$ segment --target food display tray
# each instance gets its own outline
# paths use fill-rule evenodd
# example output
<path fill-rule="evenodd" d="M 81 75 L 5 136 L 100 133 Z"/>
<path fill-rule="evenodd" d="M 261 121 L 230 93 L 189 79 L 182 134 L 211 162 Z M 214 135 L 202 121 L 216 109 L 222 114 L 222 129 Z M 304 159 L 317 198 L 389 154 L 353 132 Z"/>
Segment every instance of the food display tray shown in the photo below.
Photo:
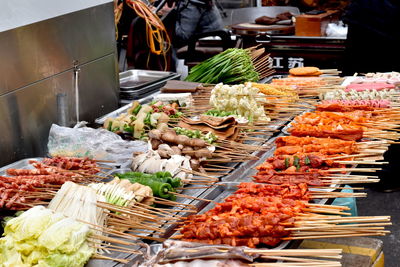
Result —
<path fill-rule="evenodd" d="M 161 71 L 145 70 L 135 69 L 134 69 L 119 73 L 120 87 L 121 91 L 134 91 L 144 87 L 146 87 L 160 81 L 180 77 L 180 75 L 173 72 Z"/>
<path fill-rule="evenodd" d="M 171 72 L 158 71 L 142 70 L 131 70 L 120 73 L 120 100 L 133 100 L 143 98 L 159 90 L 163 86 L 165 85 L 168 80 L 177 79 L 181 76 L 179 74 Z"/>

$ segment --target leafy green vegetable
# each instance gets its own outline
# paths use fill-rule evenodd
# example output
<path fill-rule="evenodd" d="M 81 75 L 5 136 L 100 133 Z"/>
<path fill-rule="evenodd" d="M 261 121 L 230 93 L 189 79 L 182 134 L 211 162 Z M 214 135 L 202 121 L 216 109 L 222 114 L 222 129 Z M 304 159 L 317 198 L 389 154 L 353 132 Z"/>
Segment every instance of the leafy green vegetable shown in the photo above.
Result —
<path fill-rule="evenodd" d="M 138 104 L 135 109 L 132 110 L 132 114 L 135 115 L 137 115 L 142 107 L 140 104 Z"/>
<path fill-rule="evenodd" d="M 191 69 L 186 81 L 215 84 L 221 82 L 229 84 L 249 82 L 255 82 L 259 80 L 259 75 L 256 71 L 251 59 L 250 52 L 244 49 L 231 48 L 195 66 Z"/>
<path fill-rule="evenodd" d="M 175 132 L 179 135 L 183 135 L 187 136 L 191 138 L 198 138 L 203 140 L 210 144 L 214 143 L 218 138 L 216 135 L 211 132 L 209 132 L 206 134 L 201 133 L 199 130 L 191 130 L 179 127 L 174 127 Z"/>
<path fill-rule="evenodd" d="M 236 111 L 223 111 L 215 109 L 211 109 L 204 113 L 206 115 L 217 117 L 223 117 L 235 115 L 238 115 Z"/>
<path fill-rule="evenodd" d="M 4 237 L 0 238 L 0 266 L 16 266 L 20 267 L 36 266 L 41 267 L 48 266 L 63 267 L 61 266 L 83 267 L 96 250 L 88 245 L 87 240 L 90 231 L 88 226 L 66 217 L 59 213 L 55 213 L 41 206 L 36 206 L 25 212 L 19 216 L 8 221 L 6 225 Z"/>

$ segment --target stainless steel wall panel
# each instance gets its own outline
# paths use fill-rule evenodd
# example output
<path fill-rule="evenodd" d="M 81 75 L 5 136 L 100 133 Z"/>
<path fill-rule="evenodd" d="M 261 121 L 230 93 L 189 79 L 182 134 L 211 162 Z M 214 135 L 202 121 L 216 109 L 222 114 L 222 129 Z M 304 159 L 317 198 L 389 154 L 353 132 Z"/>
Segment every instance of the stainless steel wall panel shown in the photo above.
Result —
<path fill-rule="evenodd" d="M 114 26 L 113 3 L 108 3 L 74 12 L 66 15 L 56 17 L 32 24 L 6 31 L 0 33 L 0 95 L 4 94 L 22 87 L 72 68 L 75 60 L 79 64 L 83 64 L 109 54 L 115 52 L 115 31 Z"/>
<path fill-rule="evenodd" d="M 92 122 L 97 118 L 117 108 L 118 107 L 119 91 L 114 89 L 119 87 L 118 70 L 117 62 L 114 54 L 112 54 L 80 66 L 79 79 L 79 90 L 80 94 L 79 99 L 80 105 L 80 120 Z"/>
<path fill-rule="evenodd" d="M 80 10 L 89 8 L 111 2 L 113 0 L 71 0 L 65 1 L 43 0 L 38 0 L 34 1 L 30 0 L 2 0 L 0 3 L 0 32 L 19 27 L 31 24 L 51 18 L 60 16 Z"/>
<path fill-rule="evenodd" d="M 38 1 L 26 0 L 17 1 L 5 0 L 0 2 L 0 154 L 0 166 L 27 157 L 45 155 L 49 130 L 52 123 L 67 126 L 73 125 L 76 121 L 76 103 L 74 85 L 74 68 L 79 67 L 79 91 L 80 119 L 90 121 L 117 108 L 118 102 L 118 71 L 116 63 L 116 49 L 113 6 L 113 0 L 71 0 L 62 2 L 51 0 L 42 0 Z"/>
<path fill-rule="evenodd" d="M 73 77 L 73 71 L 68 71 L 7 94 L 0 97 L 0 127 L 1 131 L 0 138 L 0 167 L 21 158 L 45 155 L 47 143 L 47 138 L 51 124 L 56 123 L 62 120 L 71 123 L 73 119 L 71 115 L 66 118 L 62 118 L 57 105 L 61 102 L 56 100 L 62 93 L 63 97 L 63 108 L 66 114 L 74 114 L 68 110 L 73 110 L 75 106 L 74 97 L 74 93 L 72 89 Z"/>

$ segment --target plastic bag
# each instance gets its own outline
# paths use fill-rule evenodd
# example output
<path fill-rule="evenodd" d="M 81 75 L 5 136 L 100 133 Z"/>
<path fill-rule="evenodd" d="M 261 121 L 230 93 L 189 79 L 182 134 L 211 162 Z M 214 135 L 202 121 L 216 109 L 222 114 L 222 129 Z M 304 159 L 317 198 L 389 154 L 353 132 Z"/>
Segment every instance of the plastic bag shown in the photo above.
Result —
<path fill-rule="evenodd" d="M 338 23 L 340 24 L 330 23 L 329 23 L 326 29 L 326 35 L 329 37 L 346 37 L 347 35 L 348 27 L 346 26 L 341 22 Z"/>
<path fill-rule="evenodd" d="M 102 128 L 97 129 L 86 127 L 75 128 L 63 127 L 53 124 L 49 132 L 48 151 L 51 156 L 89 157 L 98 160 L 105 160 L 114 161 L 119 165 L 130 165 L 132 161 L 133 153 L 140 152 L 147 152 L 148 146 L 146 142 L 140 141 L 128 141 L 124 140 L 118 135 Z M 83 125 L 81 123 L 78 127 Z"/>

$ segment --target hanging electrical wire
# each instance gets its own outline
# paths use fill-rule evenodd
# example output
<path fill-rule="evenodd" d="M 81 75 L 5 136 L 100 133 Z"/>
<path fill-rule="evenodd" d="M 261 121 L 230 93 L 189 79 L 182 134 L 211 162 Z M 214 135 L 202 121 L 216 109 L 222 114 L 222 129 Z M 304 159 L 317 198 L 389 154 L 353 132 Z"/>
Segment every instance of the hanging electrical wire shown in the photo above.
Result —
<path fill-rule="evenodd" d="M 138 16 L 145 20 L 146 26 L 146 34 L 147 44 L 150 49 L 150 53 L 157 55 L 162 55 L 166 61 L 166 54 L 171 47 L 171 43 L 170 38 L 164 25 L 160 18 L 150 10 L 148 6 L 142 2 L 137 0 L 126 0 L 126 4 L 133 9 Z"/>

